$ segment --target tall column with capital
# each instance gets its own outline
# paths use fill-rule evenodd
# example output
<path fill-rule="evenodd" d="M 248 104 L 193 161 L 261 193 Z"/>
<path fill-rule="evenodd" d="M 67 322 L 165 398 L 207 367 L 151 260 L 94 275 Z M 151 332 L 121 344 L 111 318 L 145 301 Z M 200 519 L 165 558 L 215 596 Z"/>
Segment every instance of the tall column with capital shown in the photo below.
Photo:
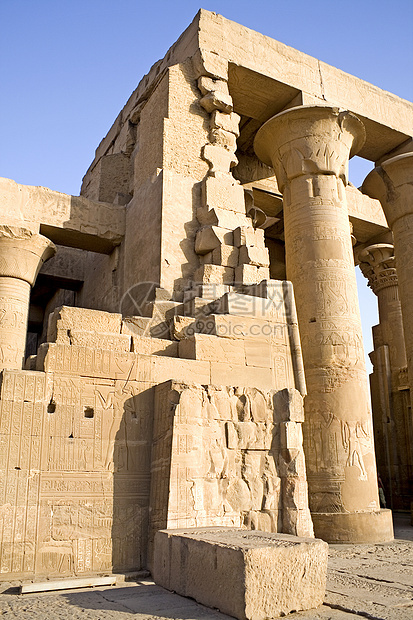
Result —
<path fill-rule="evenodd" d="M 374 429 L 378 467 L 384 482 L 387 499 L 393 509 L 410 509 L 411 495 L 411 481 L 413 473 L 413 432 L 411 414 L 405 404 L 405 399 L 400 390 L 400 372 L 407 366 L 402 316 L 393 244 L 381 243 L 371 245 L 357 252 L 357 259 L 362 272 L 368 280 L 370 287 L 378 297 L 379 325 L 374 328 L 374 350 L 371 356 L 374 368 L 371 378 Z"/>
<path fill-rule="evenodd" d="M 393 539 L 391 511 L 380 511 L 379 507 L 372 425 L 363 350 L 351 236 L 345 194 L 349 156 L 357 152 L 365 138 L 364 127 L 360 120 L 352 114 L 330 106 L 302 106 L 284 111 L 266 122 L 257 133 L 255 147 L 258 157 L 268 165 L 273 166 L 283 196 L 287 276 L 294 286 L 301 335 L 308 394 L 305 400 L 305 443 L 311 512 L 316 536 L 332 542 L 375 542 Z"/>
<path fill-rule="evenodd" d="M 412 250 L 413 244 L 413 153 L 407 153 L 387 160 L 373 170 L 366 178 L 362 187 L 363 192 L 374 198 L 379 199 L 382 205 L 389 225 L 393 232 L 394 248 L 397 265 L 398 280 L 403 322 L 410 390 L 413 400 L 413 254 Z"/>
<path fill-rule="evenodd" d="M 55 254 L 55 246 L 50 240 L 25 228 L 10 226 L 0 225 L 0 369 L 22 369 L 24 357 L 28 318 L 28 314 L 31 288 L 43 263 Z"/>

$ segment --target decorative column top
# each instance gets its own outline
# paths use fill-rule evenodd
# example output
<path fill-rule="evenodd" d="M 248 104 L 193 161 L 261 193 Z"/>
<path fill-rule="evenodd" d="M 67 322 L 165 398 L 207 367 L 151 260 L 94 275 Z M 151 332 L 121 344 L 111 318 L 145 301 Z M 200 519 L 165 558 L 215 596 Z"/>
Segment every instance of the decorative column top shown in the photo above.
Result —
<path fill-rule="evenodd" d="M 254 144 L 256 154 L 266 164 L 274 167 L 281 191 L 287 182 L 301 175 L 333 174 L 347 182 L 347 168 L 348 158 L 357 153 L 365 142 L 365 131 L 363 123 L 352 113 L 341 110 L 337 107 L 320 105 L 321 106 L 301 106 L 288 109 L 271 118 L 258 130 Z"/>
<path fill-rule="evenodd" d="M 50 258 L 56 253 L 56 247 L 50 240 L 43 236 L 22 227 L 0 225 L 0 277 L 9 277 L 19 279 L 27 282 L 32 286 L 43 263 Z"/>
<path fill-rule="evenodd" d="M 394 246 L 391 244 L 373 244 L 358 252 L 357 257 L 361 271 L 368 280 L 368 285 L 376 295 L 383 289 L 392 286 L 398 286 L 396 267 L 396 260 L 394 254 Z"/>
<path fill-rule="evenodd" d="M 385 161 L 368 174 L 362 186 L 362 191 L 370 197 L 380 200 L 389 225 L 391 228 L 397 220 L 406 215 L 413 214 L 413 153 L 406 153 L 389 159 Z"/>

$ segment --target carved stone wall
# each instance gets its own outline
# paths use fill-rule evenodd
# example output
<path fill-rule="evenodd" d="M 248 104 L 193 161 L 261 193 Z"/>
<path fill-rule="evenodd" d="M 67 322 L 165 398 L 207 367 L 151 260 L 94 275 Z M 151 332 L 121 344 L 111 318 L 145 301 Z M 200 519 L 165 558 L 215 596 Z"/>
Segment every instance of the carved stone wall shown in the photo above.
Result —
<path fill-rule="evenodd" d="M 251 529 L 294 534 L 300 536 L 313 536 L 313 530 L 308 505 L 307 486 L 301 427 L 304 417 L 302 396 L 295 389 L 269 390 L 167 382 L 155 387 L 155 406 L 150 511 L 150 541 L 157 529 L 212 526 L 244 526 Z"/>
<path fill-rule="evenodd" d="M 222 314 L 202 315 L 204 320 L 175 316 L 162 325 L 171 329 L 169 338 L 150 337 L 151 326 L 159 327 L 156 317 L 130 317 L 73 307 L 57 308 L 50 317 L 46 339 L 30 362 L 33 371 L 3 370 L 0 397 L 0 516 L 1 520 L 0 579 L 76 575 L 140 569 L 148 565 L 147 546 L 154 529 L 173 523 L 226 524 L 311 535 L 301 431 L 302 397 L 295 387 L 304 388 L 292 292 L 288 283 L 276 282 L 261 287 L 262 298 L 249 295 L 224 296 L 214 309 Z M 267 288 L 280 295 L 269 301 Z M 179 331 L 180 323 L 187 321 L 186 328 Z"/>

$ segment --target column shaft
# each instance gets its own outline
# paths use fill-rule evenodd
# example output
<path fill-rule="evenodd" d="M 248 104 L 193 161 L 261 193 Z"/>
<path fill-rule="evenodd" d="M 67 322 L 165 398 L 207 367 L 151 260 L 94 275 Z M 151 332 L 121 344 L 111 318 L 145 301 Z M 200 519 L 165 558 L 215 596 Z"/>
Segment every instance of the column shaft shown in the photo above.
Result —
<path fill-rule="evenodd" d="M 46 238 L 27 229 L 1 225 L 0 230 L 0 369 L 21 369 L 24 363 L 24 358 L 31 287 L 34 283 L 38 273 L 43 263 L 55 254 L 56 250 L 54 244 Z"/>
<path fill-rule="evenodd" d="M 349 153 L 360 147 L 364 138 L 364 127 L 354 115 L 327 106 L 303 107 L 288 110 L 272 118 L 258 132 L 255 144 L 256 152 L 265 163 L 271 162 L 283 193 L 287 277 L 293 282 L 301 337 L 308 394 L 305 400 L 304 438 L 311 511 L 316 535 L 332 542 L 365 542 L 392 539 L 391 514 L 381 515 L 379 506 L 372 423 L 364 358 L 350 227 L 344 189 Z"/>
<path fill-rule="evenodd" d="M 24 363 L 24 357 L 30 295 L 31 288 L 29 283 L 25 281 L 8 277 L 0 277 L 0 368 L 17 369 L 21 369 Z"/>

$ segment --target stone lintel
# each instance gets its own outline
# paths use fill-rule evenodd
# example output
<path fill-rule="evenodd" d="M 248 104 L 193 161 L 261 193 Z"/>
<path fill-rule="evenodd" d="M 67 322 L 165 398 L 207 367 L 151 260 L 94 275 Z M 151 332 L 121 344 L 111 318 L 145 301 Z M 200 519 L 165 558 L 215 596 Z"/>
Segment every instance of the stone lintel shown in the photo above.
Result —
<path fill-rule="evenodd" d="M 116 246 L 120 244 L 125 233 L 125 207 L 101 202 L 95 202 L 82 197 L 69 195 L 42 187 L 21 185 L 9 179 L 0 178 L 0 223 L 18 225 L 40 233 L 50 239 L 55 243 L 102 253 L 110 253 Z"/>

